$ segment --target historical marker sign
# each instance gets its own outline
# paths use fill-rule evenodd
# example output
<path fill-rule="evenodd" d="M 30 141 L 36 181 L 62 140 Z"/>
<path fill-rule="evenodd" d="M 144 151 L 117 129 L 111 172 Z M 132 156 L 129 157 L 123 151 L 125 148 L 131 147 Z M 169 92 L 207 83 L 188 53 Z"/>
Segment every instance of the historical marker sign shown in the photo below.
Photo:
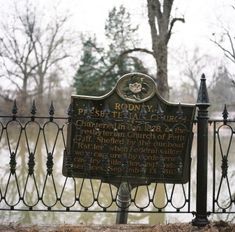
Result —
<path fill-rule="evenodd" d="M 158 95 L 155 83 L 151 78 L 143 74 L 137 73 L 131 73 L 123 76 L 112 91 L 103 97 L 72 96 L 71 106 L 72 110 L 70 122 L 68 126 L 67 149 L 65 152 L 63 166 L 63 174 L 70 177 L 89 178 L 101 179 L 106 182 L 111 183 L 119 183 L 123 181 L 129 181 L 130 183 L 139 185 L 153 182 L 176 183 L 186 183 L 189 179 L 190 157 L 192 137 L 192 129 L 195 110 L 195 105 L 173 104 L 167 102 Z"/>

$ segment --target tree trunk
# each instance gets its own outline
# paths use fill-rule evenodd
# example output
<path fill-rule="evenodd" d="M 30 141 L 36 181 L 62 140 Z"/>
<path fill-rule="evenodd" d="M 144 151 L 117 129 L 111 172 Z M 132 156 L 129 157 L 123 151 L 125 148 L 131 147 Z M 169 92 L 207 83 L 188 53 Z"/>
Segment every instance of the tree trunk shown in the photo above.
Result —
<path fill-rule="evenodd" d="M 164 1 L 163 9 L 161 9 L 161 4 L 159 0 L 147 0 L 148 16 L 149 24 L 151 32 L 152 48 L 157 68 L 156 80 L 158 88 L 159 94 L 168 101 L 169 97 L 169 91 L 167 71 L 167 55 L 168 57 L 167 49 L 167 45 L 170 37 L 171 31 L 168 30 L 170 14 L 171 8 L 174 0 L 168 1 Z"/>
<path fill-rule="evenodd" d="M 171 37 L 172 31 L 174 24 L 178 21 L 184 22 L 184 18 L 176 18 L 171 16 L 171 12 L 174 0 L 162 0 L 164 1 L 156 0 L 147 0 L 148 18 L 151 34 L 152 44 L 152 48 L 156 62 L 157 68 L 157 74 L 156 81 L 158 86 L 158 90 L 160 95 L 167 100 L 169 99 L 169 90 L 167 69 L 168 55 L 167 45 Z"/>
<path fill-rule="evenodd" d="M 20 99 L 21 103 L 26 103 L 27 99 L 27 84 L 28 76 L 26 75 L 24 75 L 22 89 Z"/>
<path fill-rule="evenodd" d="M 163 43 L 165 42 L 159 41 L 154 52 L 154 54 L 156 54 L 155 58 L 156 60 L 157 70 L 157 74 L 156 79 L 158 91 L 161 96 L 165 99 L 168 100 L 169 98 L 169 93 L 168 76 L 168 72 L 167 68 L 168 64 L 168 60 L 167 58 L 168 56 L 167 45 Z"/>
<path fill-rule="evenodd" d="M 43 96 L 44 92 L 44 85 L 45 73 L 43 72 L 41 67 L 39 67 L 38 74 L 38 78 L 39 82 L 37 91 L 38 97 L 37 95 L 38 99 L 38 105 L 43 108 L 44 108 L 44 100 Z"/>

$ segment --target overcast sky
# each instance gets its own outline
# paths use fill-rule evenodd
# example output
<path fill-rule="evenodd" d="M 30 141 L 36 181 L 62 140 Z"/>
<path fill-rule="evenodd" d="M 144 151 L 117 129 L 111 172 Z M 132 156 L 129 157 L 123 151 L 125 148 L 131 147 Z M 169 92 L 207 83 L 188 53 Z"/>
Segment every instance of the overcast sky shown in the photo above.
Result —
<path fill-rule="evenodd" d="M 149 44 L 150 36 L 146 36 L 145 32 L 149 30 L 148 22 L 146 18 L 146 4 L 147 0 L 33 0 L 38 5 L 44 5 L 46 10 L 51 9 L 55 6 L 59 6 L 59 11 L 69 12 L 72 16 L 71 27 L 75 30 L 93 33 L 96 33 L 98 37 L 102 39 L 104 35 L 104 24 L 110 10 L 115 6 L 122 4 L 129 10 L 132 15 L 133 21 L 140 25 L 145 44 Z M 230 21 L 229 12 L 227 11 L 233 0 L 175 0 L 173 16 L 178 17 L 184 16 L 186 23 L 178 23 L 175 28 L 172 40 L 176 45 L 181 43 L 192 47 L 196 44 L 201 44 L 201 46 L 207 46 L 213 29 L 218 25 L 218 20 L 219 18 L 224 21 Z M 26 0 L 0 0 L 1 7 L 0 11 L 9 11 L 12 6 L 14 1 L 18 2 L 23 2 Z"/>
<path fill-rule="evenodd" d="M 224 27 L 234 21 L 231 16 L 231 4 L 235 0 L 175 0 L 173 15 L 175 17 L 184 17 L 186 22 L 184 23 L 178 22 L 174 28 L 172 37 L 169 46 L 172 51 L 180 55 L 179 49 L 193 50 L 196 46 L 200 49 L 201 53 L 207 53 L 214 56 L 218 56 L 218 59 L 222 59 L 222 52 L 210 41 L 213 32 L 217 32 L 221 30 L 220 22 Z M 147 0 L 33 0 L 37 5 L 45 7 L 45 14 L 49 14 L 51 9 L 56 6 L 59 6 L 59 12 L 68 12 L 71 16 L 70 26 L 74 31 L 86 32 L 97 35 L 98 41 L 103 42 L 104 36 L 104 25 L 108 15 L 108 12 L 115 6 L 122 4 L 128 9 L 132 16 L 133 22 L 140 25 L 140 34 L 142 45 L 151 49 L 151 42 L 148 23 L 146 15 L 146 4 Z M 5 14 L 12 9 L 13 1 L 17 1 L 18 4 L 26 0 L 0 0 L 1 7 L 0 12 Z"/>
<path fill-rule="evenodd" d="M 176 10 L 173 11 L 173 16 L 179 17 L 184 16 L 187 23 L 183 24 L 179 22 L 175 28 L 172 43 L 179 44 L 181 43 L 193 48 L 196 44 L 205 48 L 208 45 L 211 34 L 218 24 L 217 19 L 221 18 L 226 21 L 228 20 L 227 9 L 231 1 L 229 0 L 224 1 L 220 0 L 175 0 L 175 5 Z M 101 38 L 104 36 L 104 24 L 108 14 L 108 11 L 114 6 L 122 4 L 131 12 L 134 22 L 140 24 L 142 35 L 147 45 L 150 41 L 150 36 L 146 36 L 145 30 L 146 31 L 150 30 L 148 24 L 146 17 L 146 0 L 73 0 L 62 0 L 61 5 L 64 10 L 66 8 L 72 12 L 73 16 L 73 27 L 83 31 L 94 32 Z"/>

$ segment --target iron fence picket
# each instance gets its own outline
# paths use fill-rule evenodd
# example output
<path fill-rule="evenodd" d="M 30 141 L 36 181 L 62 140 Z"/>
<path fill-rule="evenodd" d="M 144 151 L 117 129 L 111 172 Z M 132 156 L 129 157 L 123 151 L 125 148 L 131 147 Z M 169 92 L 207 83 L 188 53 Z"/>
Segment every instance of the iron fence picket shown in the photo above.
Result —
<path fill-rule="evenodd" d="M 70 119 L 70 116 L 55 117 L 51 108 L 51 115 L 47 116 L 18 116 L 15 110 L 13 115 L 4 116 L 0 116 L 0 166 L 1 170 L 0 185 L 0 210 L 27 211 L 79 212 L 104 212 L 117 213 L 119 208 L 117 203 L 118 187 L 96 180 L 62 177 L 62 161 L 63 151 L 66 147 L 66 126 Z M 210 149 L 213 151 L 212 173 L 212 202 L 208 202 L 209 205 L 207 213 L 217 214 L 230 213 L 235 213 L 234 201 L 233 176 L 228 176 L 228 171 L 232 169 L 231 153 L 234 147 L 235 120 L 225 118 L 220 120 L 209 119 L 208 123 L 213 136 L 213 143 Z M 165 200 L 164 205 L 159 205 L 158 198 L 160 183 L 153 183 L 144 187 L 137 187 L 132 190 L 128 212 L 135 213 L 188 213 L 192 214 L 196 210 L 193 205 L 192 190 L 195 186 L 191 183 L 191 172 L 190 175 L 190 181 L 185 184 L 161 184 Z M 222 185 L 225 180 L 227 186 L 227 190 L 229 197 L 229 203 L 226 207 L 219 204 L 218 199 L 223 195 Z M 222 128 L 226 128 L 230 130 L 230 134 L 227 150 L 224 150 L 220 135 Z M 34 144 L 30 145 L 31 136 L 27 131 L 31 123 L 38 127 L 38 132 L 35 133 Z M 53 141 L 49 148 L 50 129 L 45 128 L 50 124 L 55 126 L 53 133 L 56 131 Z M 181 204 L 175 203 L 178 199 L 176 189 L 181 190 Z M 40 153 L 40 143 L 43 145 L 45 154 Z M 20 145 L 25 148 L 25 152 L 21 153 Z M 14 132 L 14 128 L 18 127 L 18 133 Z M 48 197 L 51 198 L 51 202 L 44 199 Z M 222 160 L 218 163 L 218 154 Z M 109 195 L 109 199 L 104 200 L 105 196 Z M 12 133 L 15 137 L 15 141 L 12 140 Z M 29 193 L 30 188 L 35 190 Z M 88 200 L 83 197 L 91 198 Z M 70 199 L 68 202 L 66 198 Z M 146 193 L 141 195 L 142 192 Z"/>

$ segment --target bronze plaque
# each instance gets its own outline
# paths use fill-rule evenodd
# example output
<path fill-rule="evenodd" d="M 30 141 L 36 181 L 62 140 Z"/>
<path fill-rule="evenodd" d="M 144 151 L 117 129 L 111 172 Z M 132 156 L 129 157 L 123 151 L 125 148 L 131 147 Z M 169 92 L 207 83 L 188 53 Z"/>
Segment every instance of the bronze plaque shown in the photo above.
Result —
<path fill-rule="evenodd" d="M 195 109 L 195 105 L 175 104 L 170 103 L 161 98 L 157 92 L 155 82 L 149 77 L 143 74 L 137 73 L 125 74 L 118 82 L 116 86 L 111 92 L 104 96 L 100 97 L 78 96 L 80 95 L 72 96 L 71 105 L 72 111 L 70 121 L 68 126 L 67 147 L 64 154 L 63 171 L 63 175 L 70 177 L 100 179 L 109 183 L 119 183 L 124 181 L 128 181 L 133 184 L 148 184 L 152 182 L 173 183 L 186 183 L 189 179 L 190 157 L 192 138 L 192 131 Z"/>

